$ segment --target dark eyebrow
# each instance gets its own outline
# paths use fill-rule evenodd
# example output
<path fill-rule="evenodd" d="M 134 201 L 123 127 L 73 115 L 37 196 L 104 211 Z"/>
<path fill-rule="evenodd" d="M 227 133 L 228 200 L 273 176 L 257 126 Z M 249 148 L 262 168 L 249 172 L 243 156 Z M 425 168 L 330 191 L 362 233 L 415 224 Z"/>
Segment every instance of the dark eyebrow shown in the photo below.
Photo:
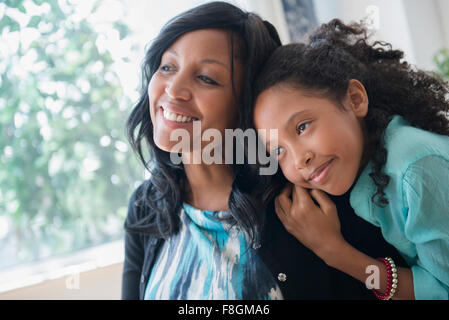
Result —
<path fill-rule="evenodd" d="M 225 68 L 229 71 L 229 67 L 225 64 L 217 60 L 211 59 L 204 59 L 200 61 L 200 63 L 213 64 L 217 64 Z M 171 49 L 170 49 L 166 51 L 174 55 L 179 57 L 179 55 L 175 50 Z"/>
<path fill-rule="evenodd" d="M 201 60 L 200 63 L 208 63 L 217 64 L 223 67 L 229 71 L 229 67 L 223 63 L 219 61 L 211 59 L 203 59 L 205 60 Z"/>
<path fill-rule="evenodd" d="M 179 56 L 177 52 L 175 50 L 171 49 L 170 49 L 166 51 L 170 53 L 171 53 L 177 56 Z"/>
<path fill-rule="evenodd" d="M 305 112 L 306 111 L 297 111 L 299 112 L 295 112 L 289 119 L 286 124 L 288 125 L 299 115 Z"/>

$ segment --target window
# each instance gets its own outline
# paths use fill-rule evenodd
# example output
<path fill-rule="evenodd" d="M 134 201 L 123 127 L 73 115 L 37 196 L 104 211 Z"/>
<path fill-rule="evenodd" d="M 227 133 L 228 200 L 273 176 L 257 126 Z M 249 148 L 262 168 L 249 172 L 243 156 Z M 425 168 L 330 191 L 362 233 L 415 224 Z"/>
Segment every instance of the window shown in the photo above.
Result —
<path fill-rule="evenodd" d="M 199 3 L 195 0 L 173 1 L 138 1 L 24 0 L 11 0 L 0 3 L 0 272 L 6 268 L 71 252 L 122 238 L 129 196 L 145 177 L 141 165 L 131 151 L 125 136 L 125 121 L 138 97 L 140 88 L 140 64 L 143 58 L 145 45 L 156 35 L 163 23 L 176 14 Z"/>

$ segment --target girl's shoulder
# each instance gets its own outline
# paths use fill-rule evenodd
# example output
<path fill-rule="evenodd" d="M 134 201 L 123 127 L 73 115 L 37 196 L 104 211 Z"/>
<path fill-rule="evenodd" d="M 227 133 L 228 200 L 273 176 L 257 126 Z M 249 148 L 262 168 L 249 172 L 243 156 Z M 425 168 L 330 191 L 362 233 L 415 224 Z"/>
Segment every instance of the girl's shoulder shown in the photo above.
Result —
<path fill-rule="evenodd" d="M 437 157 L 449 161 L 449 137 L 441 135 L 412 126 L 401 116 L 394 116 L 387 128 L 384 135 L 385 142 L 385 146 L 387 150 L 387 160 L 385 166 L 385 173 L 404 172 L 412 164 L 424 158 L 431 157 Z"/>

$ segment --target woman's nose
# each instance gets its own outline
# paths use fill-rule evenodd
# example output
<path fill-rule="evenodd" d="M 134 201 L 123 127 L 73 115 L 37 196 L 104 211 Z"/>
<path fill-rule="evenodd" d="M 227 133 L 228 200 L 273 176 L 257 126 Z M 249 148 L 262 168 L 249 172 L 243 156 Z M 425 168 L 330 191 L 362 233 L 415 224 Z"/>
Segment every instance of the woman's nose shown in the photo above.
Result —
<path fill-rule="evenodd" d="M 295 159 L 295 165 L 296 169 L 302 169 L 308 166 L 312 160 L 314 156 L 312 152 L 308 151 L 298 154 L 298 155 Z"/>
<path fill-rule="evenodd" d="M 186 83 L 181 79 L 173 79 L 172 81 L 167 83 L 165 90 L 166 93 L 171 99 L 176 100 L 187 100 L 191 99 L 191 93 L 190 89 Z"/>

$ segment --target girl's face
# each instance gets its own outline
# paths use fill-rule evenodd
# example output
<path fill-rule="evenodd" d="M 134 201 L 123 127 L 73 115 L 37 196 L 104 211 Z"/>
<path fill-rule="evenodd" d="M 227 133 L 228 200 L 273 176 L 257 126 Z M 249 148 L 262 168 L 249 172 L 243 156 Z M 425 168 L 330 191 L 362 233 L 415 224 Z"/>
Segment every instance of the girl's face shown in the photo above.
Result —
<path fill-rule="evenodd" d="M 201 133 L 205 130 L 210 128 L 217 129 L 223 134 L 225 128 L 235 128 L 238 112 L 232 85 L 231 72 L 231 47 L 228 31 L 213 29 L 204 29 L 186 33 L 175 41 L 163 54 L 159 68 L 153 75 L 148 88 L 150 114 L 154 129 L 153 133 L 154 141 L 159 148 L 169 152 L 178 140 L 170 142 L 170 133 L 175 129 L 179 128 L 187 130 L 191 139 L 202 139 L 200 137 L 193 137 L 193 121 L 201 120 Z M 239 61 L 234 59 L 234 83 L 238 94 L 243 72 L 243 67 Z"/>
<path fill-rule="evenodd" d="M 346 110 L 342 109 L 329 99 L 304 94 L 301 90 L 290 88 L 286 86 L 276 86 L 266 90 L 256 100 L 254 115 L 256 129 L 278 129 L 278 145 L 274 145 L 261 136 L 270 154 L 277 155 L 280 167 L 285 177 L 294 184 L 310 189 L 320 189 L 332 195 L 341 195 L 349 189 L 357 177 L 363 153 L 364 145 L 363 132 L 361 122 L 367 111 L 368 105 L 366 93 L 362 85 L 357 80 L 350 80 L 358 83 L 351 82 L 347 95 L 342 103 Z"/>

